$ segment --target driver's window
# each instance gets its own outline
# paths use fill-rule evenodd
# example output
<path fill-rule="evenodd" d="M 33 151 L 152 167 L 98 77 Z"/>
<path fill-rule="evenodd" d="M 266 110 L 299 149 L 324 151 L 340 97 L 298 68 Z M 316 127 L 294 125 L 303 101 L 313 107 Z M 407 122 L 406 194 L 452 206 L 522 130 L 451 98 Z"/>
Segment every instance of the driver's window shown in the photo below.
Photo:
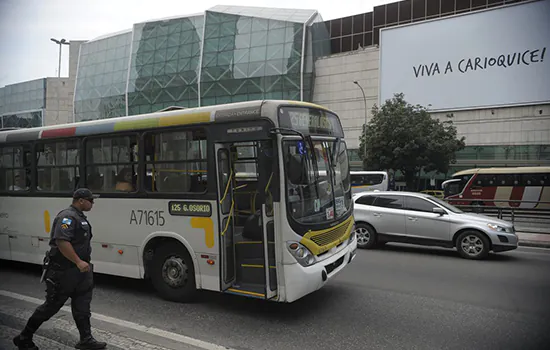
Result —
<path fill-rule="evenodd" d="M 413 197 L 406 197 L 405 200 L 405 206 L 407 210 L 417 211 L 424 212 L 433 212 L 433 208 L 437 206 L 436 205 L 424 199 Z"/>

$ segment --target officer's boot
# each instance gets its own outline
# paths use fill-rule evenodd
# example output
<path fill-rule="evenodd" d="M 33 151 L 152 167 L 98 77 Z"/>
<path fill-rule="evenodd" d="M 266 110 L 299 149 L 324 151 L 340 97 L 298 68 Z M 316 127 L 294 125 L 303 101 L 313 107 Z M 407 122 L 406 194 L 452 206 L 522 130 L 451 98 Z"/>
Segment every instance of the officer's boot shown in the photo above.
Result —
<path fill-rule="evenodd" d="M 32 335 L 29 337 L 25 337 L 24 335 L 20 334 L 21 335 L 17 335 L 13 340 L 13 343 L 17 346 L 18 350 L 39 350 L 39 349 L 32 340 Z"/>
<path fill-rule="evenodd" d="M 31 317 L 28 323 L 25 327 L 22 332 L 13 339 L 13 343 L 17 346 L 18 350 L 37 350 L 39 349 L 32 340 L 34 333 L 35 332 L 31 329 L 35 326 L 33 322 L 35 320 Z"/>
<path fill-rule="evenodd" d="M 94 350 L 105 349 L 107 344 L 104 342 L 99 342 L 93 337 L 91 333 L 91 328 L 90 321 L 87 317 L 76 321 L 77 327 L 79 330 L 80 336 L 80 340 L 75 346 L 75 348 L 83 350 Z"/>

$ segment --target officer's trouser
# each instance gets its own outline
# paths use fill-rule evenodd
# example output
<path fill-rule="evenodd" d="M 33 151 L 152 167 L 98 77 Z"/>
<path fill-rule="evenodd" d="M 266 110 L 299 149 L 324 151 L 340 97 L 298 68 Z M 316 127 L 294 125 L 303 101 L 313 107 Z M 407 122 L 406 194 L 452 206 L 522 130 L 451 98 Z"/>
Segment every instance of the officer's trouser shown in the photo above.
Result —
<path fill-rule="evenodd" d="M 71 301 L 72 314 L 80 334 L 82 340 L 89 338 L 91 334 L 90 315 L 91 317 L 90 307 L 94 286 L 93 275 L 92 271 L 81 273 L 76 266 L 66 270 L 52 270 L 48 271 L 45 277 L 46 283 L 46 301 L 38 307 L 28 321 L 23 333 L 24 336 L 31 337 L 43 323 L 55 315 L 62 307 L 69 297 Z"/>

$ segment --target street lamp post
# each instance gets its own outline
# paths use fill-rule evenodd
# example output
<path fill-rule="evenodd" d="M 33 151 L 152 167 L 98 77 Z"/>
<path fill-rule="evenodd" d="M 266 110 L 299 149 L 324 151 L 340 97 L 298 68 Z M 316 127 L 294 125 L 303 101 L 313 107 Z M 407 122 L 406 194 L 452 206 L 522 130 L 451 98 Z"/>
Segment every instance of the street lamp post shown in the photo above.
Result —
<path fill-rule="evenodd" d="M 70 45 L 70 43 L 66 41 L 66 39 L 57 40 L 53 38 L 50 39 L 50 40 L 59 45 L 59 55 L 58 74 L 58 78 L 60 78 L 61 59 L 62 49 L 62 45 Z"/>
<path fill-rule="evenodd" d="M 364 157 L 366 157 L 366 138 L 367 118 L 367 104 L 366 97 L 364 91 L 362 87 L 359 83 L 358 81 L 354 81 L 353 83 L 357 85 L 361 90 L 363 96 L 364 104 L 365 122 L 364 120 L 363 134 L 365 138 L 364 143 Z"/>
<path fill-rule="evenodd" d="M 60 77 L 61 61 L 62 49 L 62 45 L 70 45 L 70 43 L 63 38 L 60 40 L 56 40 L 58 39 L 51 38 L 50 40 L 55 43 L 59 45 L 58 72 L 58 80 L 56 85 L 57 87 L 57 114 L 56 123 L 60 122 L 59 121 L 60 103 L 59 101 L 60 97 L 60 87 L 59 89 L 60 83 Z"/>

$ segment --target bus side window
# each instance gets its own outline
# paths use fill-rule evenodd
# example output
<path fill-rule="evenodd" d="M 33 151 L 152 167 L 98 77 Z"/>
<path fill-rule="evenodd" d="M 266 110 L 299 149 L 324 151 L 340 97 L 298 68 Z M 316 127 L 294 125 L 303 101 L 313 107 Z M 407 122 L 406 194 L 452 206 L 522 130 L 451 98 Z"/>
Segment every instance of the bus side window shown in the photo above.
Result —
<path fill-rule="evenodd" d="M 36 148 L 36 157 L 37 161 L 36 176 L 36 188 L 38 191 L 61 192 L 72 192 L 78 187 L 77 176 L 79 176 L 80 152 L 80 142 L 76 139 L 70 139 L 56 142 L 49 142 L 37 143 Z"/>
<path fill-rule="evenodd" d="M 183 131 L 170 131 L 154 133 L 147 133 L 145 137 L 145 157 L 146 169 L 145 186 L 148 191 L 156 192 L 201 193 L 205 192 L 207 188 L 207 143 L 205 129 L 192 129 Z"/>
<path fill-rule="evenodd" d="M 490 174 L 479 174 L 474 181 L 474 187 L 484 187 L 497 186 L 496 182 L 495 181 L 495 176 Z"/>
<path fill-rule="evenodd" d="M 127 135 L 121 136 L 96 137 L 86 140 L 86 182 L 88 187 L 92 190 L 98 192 L 135 192 L 137 189 L 137 178 L 135 175 L 137 172 L 138 160 L 135 154 L 138 141 L 137 135 Z"/>
<path fill-rule="evenodd" d="M 549 186 L 550 184 L 550 174 L 539 173 L 537 174 L 533 174 L 532 173 L 534 182 L 533 186 Z"/>
<path fill-rule="evenodd" d="M 532 174 L 528 173 L 526 174 L 521 174 L 520 177 L 520 186 L 529 186 L 527 187 L 533 186 L 537 186 L 536 181 L 536 174 Z"/>
<path fill-rule="evenodd" d="M 23 146 L 3 147 L 0 150 L 0 164 L 2 175 L 3 182 L 0 186 L 0 190 L 15 191 L 29 191 L 30 181 L 30 146 L 29 144 Z"/>
<path fill-rule="evenodd" d="M 517 176 L 513 174 L 501 174 L 496 176 L 496 185 L 499 186 L 508 186 L 506 187 L 518 185 L 516 180 Z"/>
<path fill-rule="evenodd" d="M 362 179 L 361 175 L 351 175 L 351 178 L 352 186 L 358 186 L 362 185 Z"/>

